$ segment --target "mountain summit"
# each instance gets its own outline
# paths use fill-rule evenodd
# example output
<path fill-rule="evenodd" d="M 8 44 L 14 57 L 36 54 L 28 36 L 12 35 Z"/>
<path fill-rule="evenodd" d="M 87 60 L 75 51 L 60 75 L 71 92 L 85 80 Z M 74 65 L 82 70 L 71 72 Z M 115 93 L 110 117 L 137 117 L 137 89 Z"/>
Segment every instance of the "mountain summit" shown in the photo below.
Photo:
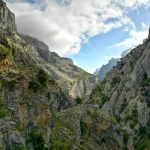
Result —
<path fill-rule="evenodd" d="M 7 30 L 8 31 L 12 31 L 16 32 L 17 31 L 15 21 L 15 16 L 9 9 L 6 5 L 6 3 L 2 0 L 0 0 L 0 29 Z"/>

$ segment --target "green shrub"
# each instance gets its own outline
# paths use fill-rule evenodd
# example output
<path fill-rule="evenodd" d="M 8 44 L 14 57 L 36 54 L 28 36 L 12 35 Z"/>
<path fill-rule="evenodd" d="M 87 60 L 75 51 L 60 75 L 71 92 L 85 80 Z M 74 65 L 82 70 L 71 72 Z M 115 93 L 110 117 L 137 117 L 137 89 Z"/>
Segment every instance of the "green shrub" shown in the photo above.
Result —
<path fill-rule="evenodd" d="M 35 92 L 37 92 L 40 88 L 41 90 L 41 85 L 38 81 L 37 79 L 32 79 L 29 83 L 29 89 L 31 89 Z"/>
<path fill-rule="evenodd" d="M 88 128 L 87 124 L 81 121 L 80 124 L 81 135 L 83 136 L 87 134 Z"/>
<path fill-rule="evenodd" d="M 145 135 L 147 132 L 147 128 L 146 127 L 142 127 L 142 125 L 139 129 L 140 136 L 141 135 Z"/>
<path fill-rule="evenodd" d="M 130 128 L 133 129 L 134 129 L 134 128 L 138 123 L 138 121 L 134 121 L 130 124 Z"/>
<path fill-rule="evenodd" d="M 48 76 L 46 72 L 42 69 L 40 69 L 37 75 L 38 80 L 41 85 L 46 86 L 48 81 Z"/>
<path fill-rule="evenodd" d="M 128 121 L 133 119 L 133 118 L 132 114 L 127 114 L 126 117 L 125 121 L 127 124 Z"/>
<path fill-rule="evenodd" d="M 78 96 L 75 100 L 76 104 L 82 104 L 82 99 L 79 97 Z"/>
<path fill-rule="evenodd" d="M 7 113 L 7 109 L 3 108 L 0 108 L 0 118 L 2 118 L 6 117 L 8 112 Z"/>
<path fill-rule="evenodd" d="M 115 86 L 116 84 L 120 82 L 120 81 L 119 77 L 114 77 L 111 82 L 111 86 Z"/>
<path fill-rule="evenodd" d="M 148 76 L 146 72 L 144 72 L 143 76 L 143 80 L 147 80 L 148 78 Z"/>
<path fill-rule="evenodd" d="M 96 119 L 99 115 L 98 111 L 94 110 L 94 112 L 92 114 L 92 119 Z"/>
<path fill-rule="evenodd" d="M 55 140 L 52 136 L 50 139 L 51 146 L 52 145 L 50 149 L 51 150 L 69 150 L 73 148 L 73 146 L 77 146 L 80 150 L 86 150 L 88 149 L 84 146 L 77 143 L 72 143 L 74 142 L 67 141 L 67 138 L 66 141 L 62 140 Z"/>
<path fill-rule="evenodd" d="M 89 150 L 83 145 L 76 144 L 77 147 L 82 150 Z"/>
<path fill-rule="evenodd" d="M 96 85 L 97 86 L 93 89 L 92 90 L 90 95 L 90 99 L 89 104 L 100 104 L 101 103 L 100 100 L 100 96 L 104 88 L 106 83 L 106 79 L 104 79 L 100 84 Z"/>
<path fill-rule="evenodd" d="M 3 106 L 5 102 L 4 98 L 3 100 L 1 93 L 0 96 L 0 106 Z"/>
<path fill-rule="evenodd" d="M 125 145 L 126 145 L 128 141 L 130 136 L 132 136 L 126 131 L 124 131 L 123 134 L 123 140 Z"/>
<path fill-rule="evenodd" d="M 9 88 L 11 91 L 15 89 L 17 82 L 16 80 L 13 80 L 8 83 L 9 87 Z"/>
<path fill-rule="evenodd" d="M 46 86 L 48 82 L 48 76 L 44 70 L 40 69 L 35 78 L 32 78 L 30 82 L 29 83 L 29 89 L 31 89 L 35 92 L 36 92 L 44 86 Z"/>
<path fill-rule="evenodd" d="M 2 45 L 0 45 L 0 59 L 6 58 L 7 57 L 12 58 L 12 51 Z"/>
<path fill-rule="evenodd" d="M 150 140 L 148 139 L 144 139 L 143 141 L 139 143 L 135 146 L 135 150 L 149 150 L 150 148 Z"/>
<path fill-rule="evenodd" d="M 15 150 L 25 150 L 25 146 L 21 144 L 20 144 L 16 146 Z"/>
<path fill-rule="evenodd" d="M 49 91 L 46 96 L 48 99 L 51 99 L 51 95 L 52 95 Z"/>
<path fill-rule="evenodd" d="M 8 112 L 6 108 L 5 107 L 5 100 L 3 99 L 1 93 L 0 95 L 0 118 L 2 118 L 6 117 Z"/>
<path fill-rule="evenodd" d="M 35 150 L 45 150 L 44 144 L 45 146 L 45 140 L 42 134 L 38 133 L 38 131 L 34 130 L 33 130 L 31 134 L 30 132 L 29 138 L 29 142 L 31 142 Z"/>
<path fill-rule="evenodd" d="M 101 96 L 101 103 L 103 106 L 105 102 L 109 101 L 109 97 L 102 93 Z"/>

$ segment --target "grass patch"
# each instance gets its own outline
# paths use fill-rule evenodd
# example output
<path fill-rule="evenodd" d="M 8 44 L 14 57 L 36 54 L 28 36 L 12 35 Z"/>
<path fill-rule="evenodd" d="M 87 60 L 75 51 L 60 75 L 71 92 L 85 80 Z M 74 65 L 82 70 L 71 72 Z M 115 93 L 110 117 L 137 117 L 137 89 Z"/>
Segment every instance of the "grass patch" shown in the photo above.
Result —
<path fill-rule="evenodd" d="M 52 146 L 51 150 L 67 150 L 71 149 L 71 146 L 72 148 L 74 144 L 69 142 L 65 142 L 60 140 L 54 140 L 52 144 Z"/>

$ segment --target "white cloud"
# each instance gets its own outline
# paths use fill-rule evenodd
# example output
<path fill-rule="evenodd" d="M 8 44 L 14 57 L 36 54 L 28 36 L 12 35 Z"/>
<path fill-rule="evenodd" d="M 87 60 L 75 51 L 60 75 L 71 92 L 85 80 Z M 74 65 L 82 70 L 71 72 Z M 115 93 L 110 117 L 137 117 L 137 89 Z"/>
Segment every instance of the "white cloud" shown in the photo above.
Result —
<path fill-rule="evenodd" d="M 127 32 L 131 29 L 129 27 L 125 27 L 124 30 L 126 32 Z"/>
<path fill-rule="evenodd" d="M 16 14 L 16 19 L 18 30 L 19 32 L 33 36 L 38 38 L 42 40 L 49 45 L 50 51 L 54 51 L 62 55 L 78 53 L 80 49 L 82 43 L 87 42 L 89 38 L 99 34 L 108 32 L 115 28 L 118 28 L 124 25 L 128 25 L 135 29 L 134 24 L 128 15 L 128 12 L 133 9 L 136 9 L 142 6 L 147 7 L 149 6 L 150 0 L 103 0 L 105 1 L 97 0 L 40 0 L 36 0 L 34 4 L 27 3 L 25 0 L 6 0 L 10 9 Z"/>
<path fill-rule="evenodd" d="M 141 27 L 142 27 L 141 31 L 134 30 L 130 30 L 129 33 L 129 38 L 128 38 L 121 42 L 115 45 L 115 47 L 122 47 L 129 48 L 142 43 L 144 42 L 142 41 L 148 37 L 148 27 L 143 23 L 141 23 Z"/>

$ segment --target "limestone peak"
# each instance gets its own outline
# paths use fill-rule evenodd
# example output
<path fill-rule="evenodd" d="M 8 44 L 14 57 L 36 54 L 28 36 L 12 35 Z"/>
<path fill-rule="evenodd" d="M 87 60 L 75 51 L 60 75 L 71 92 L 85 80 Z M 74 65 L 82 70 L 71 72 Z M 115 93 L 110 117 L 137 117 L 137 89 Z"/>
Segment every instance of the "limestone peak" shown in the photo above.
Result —
<path fill-rule="evenodd" d="M 9 31 L 14 32 L 16 32 L 17 31 L 15 21 L 15 16 L 9 9 L 6 4 L 3 0 L 0 0 L 0 29 Z"/>

